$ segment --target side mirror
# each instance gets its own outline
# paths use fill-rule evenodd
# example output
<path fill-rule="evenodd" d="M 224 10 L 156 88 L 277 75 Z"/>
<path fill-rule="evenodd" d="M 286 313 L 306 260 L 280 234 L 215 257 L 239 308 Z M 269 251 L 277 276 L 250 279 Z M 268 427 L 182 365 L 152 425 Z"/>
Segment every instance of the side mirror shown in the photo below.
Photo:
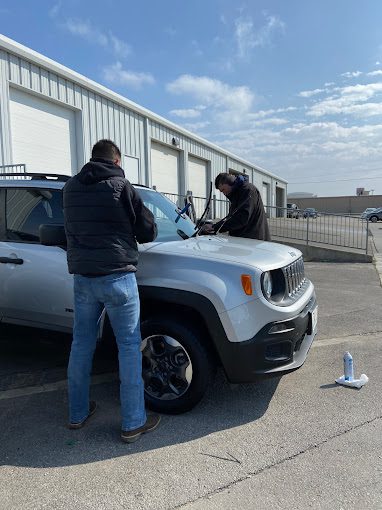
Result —
<path fill-rule="evenodd" d="M 40 243 L 44 245 L 51 246 L 66 246 L 67 243 L 64 226 L 56 224 L 43 224 L 39 226 L 39 231 Z"/>

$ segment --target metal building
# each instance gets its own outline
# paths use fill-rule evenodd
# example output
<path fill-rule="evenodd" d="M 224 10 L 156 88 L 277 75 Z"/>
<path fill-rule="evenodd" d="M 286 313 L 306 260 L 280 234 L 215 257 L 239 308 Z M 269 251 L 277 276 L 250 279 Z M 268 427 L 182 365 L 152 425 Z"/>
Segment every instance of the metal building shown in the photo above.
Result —
<path fill-rule="evenodd" d="M 206 197 L 208 184 L 219 172 L 245 173 L 261 192 L 265 205 L 286 207 L 287 185 L 286 181 L 234 155 L 75 72 L 0 34 L 0 166 L 24 164 L 27 172 L 76 173 L 89 158 L 93 144 L 100 138 L 110 138 L 120 147 L 123 155 L 122 164 L 130 181 L 156 187 L 159 191 L 176 194 L 184 194 L 190 189 L 194 196 Z"/>

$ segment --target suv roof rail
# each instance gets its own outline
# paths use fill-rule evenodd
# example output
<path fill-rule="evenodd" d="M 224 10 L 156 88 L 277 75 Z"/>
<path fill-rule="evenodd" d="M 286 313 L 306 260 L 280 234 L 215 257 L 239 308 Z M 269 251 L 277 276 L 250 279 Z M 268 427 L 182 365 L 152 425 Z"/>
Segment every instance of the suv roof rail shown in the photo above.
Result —
<path fill-rule="evenodd" d="M 153 188 L 149 188 L 151 187 L 143 184 L 137 183 L 131 183 L 132 186 L 138 186 L 143 187 L 148 189 L 152 189 Z"/>
<path fill-rule="evenodd" d="M 31 177 L 31 180 L 47 180 L 53 178 L 57 181 L 64 182 L 68 181 L 71 177 L 71 176 L 64 175 L 60 174 L 40 173 L 28 172 L 22 173 L 12 172 L 10 173 L 0 173 L 0 179 L 3 177 L 8 177 L 12 176 L 23 177 L 28 176 L 26 177 Z"/>

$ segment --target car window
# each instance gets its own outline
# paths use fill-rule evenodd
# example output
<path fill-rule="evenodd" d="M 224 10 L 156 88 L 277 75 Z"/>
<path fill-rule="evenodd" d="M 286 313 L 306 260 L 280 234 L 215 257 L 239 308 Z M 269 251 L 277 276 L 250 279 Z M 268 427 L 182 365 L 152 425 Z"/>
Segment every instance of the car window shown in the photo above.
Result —
<path fill-rule="evenodd" d="M 143 189 L 139 188 L 138 191 L 146 207 L 153 213 L 158 229 L 158 234 L 156 240 L 161 242 L 181 240 L 180 236 L 177 232 L 177 230 L 181 230 L 189 237 L 195 233 L 195 227 L 192 221 L 185 215 L 179 216 L 176 204 L 175 204 L 165 197 L 160 193 L 147 189 Z"/>
<path fill-rule="evenodd" d="M 64 224 L 63 212 L 62 192 L 57 190 L 49 190 L 37 188 L 32 189 L 12 188 L 6 190 L 6 235 L 7 239 L 16 241 L 39 242 L 39 226 L 42 224 Z"/>

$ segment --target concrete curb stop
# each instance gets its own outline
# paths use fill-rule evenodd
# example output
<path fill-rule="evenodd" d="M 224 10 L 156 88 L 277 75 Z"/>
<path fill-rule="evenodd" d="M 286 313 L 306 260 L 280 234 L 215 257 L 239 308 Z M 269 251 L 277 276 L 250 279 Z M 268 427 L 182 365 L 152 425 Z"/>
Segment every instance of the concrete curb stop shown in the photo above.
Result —
<path fill-rule="evenodd" d="M 284 244 L 299 249 L 303 254 L 305 262 L 335 262 L 358 263 L 369 263 L 373 262 L 373 256 L 365 253 L 353 251 L 349 249 L 344 249 L 320 246 L 300 242 L 290 239 L 281 239 L 273 238 L 274 242 Z M 382 257 L 381 262 L 382 264 Z"/>

